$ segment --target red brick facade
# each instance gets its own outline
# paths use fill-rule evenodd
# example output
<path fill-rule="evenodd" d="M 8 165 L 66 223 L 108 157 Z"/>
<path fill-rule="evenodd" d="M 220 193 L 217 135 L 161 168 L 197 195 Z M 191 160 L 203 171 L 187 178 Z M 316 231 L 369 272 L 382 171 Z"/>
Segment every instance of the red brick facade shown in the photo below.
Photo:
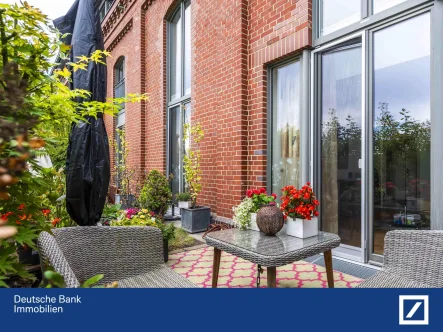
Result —
<path fill-rule="evenodd" d="M 200 204 L 209 205 L 213 213 L 220 217 L 231 218 L 233 206 L 239 203 L 247 187 L 266 186 L 267 130 L 267 65 L 294 55 L 312 45 L 312 0 L 192 0 L 192 121 L 201 123 L 205 133 L 202 149 L 204 178 Z M 148 170 L 155 169 L 166 171 L 166 30 L 167 20 L 180 1 L 176 0 L 117 0 L 103 22 L 106 48 L 111 51 L 113 57 L 108 62 L 108 95 L 112 97 L 114 81 L 112 67 L 122 55 L 126 60 L 126 93 L 147 92 L 150 96 L 149 102 L 126 106 L 126 134 L 130 149 L 129 164 Z M 109 136 L 113 137 L 114 119 L 107 117 L 106 122 Z"/>

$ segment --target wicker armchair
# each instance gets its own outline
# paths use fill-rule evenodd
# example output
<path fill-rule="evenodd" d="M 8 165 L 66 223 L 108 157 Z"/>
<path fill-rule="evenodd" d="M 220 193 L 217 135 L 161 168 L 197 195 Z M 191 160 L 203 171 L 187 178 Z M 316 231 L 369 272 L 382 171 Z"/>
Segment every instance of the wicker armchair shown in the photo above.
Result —
<path fill-rule="evenodd" d="M 159 229 L 150 227 L 70 227 L 53 230 L 54 237 L 46 232 L 41 232 L 38 242 L 43 271 L 48 265 L 65 277 L 66 287 L 72 288 L 79 287 L 82 282 L 97 274 L 105 274 L 100 284 L 107 284 L 117 280 L 119 288 L 192 288 L 196 286 L 188 280 L 164 265 L 162 237 Z"/>
<path fill-rule="evenodd" d="M 385 238 L 384 261 L 384 265 L 383 269 L 372 277 L 363 282 L 359 287 L 368 288 L 426 288 L 443 287 L 443 231 L 418 231 L 396 230 L 387 233 Z"/>

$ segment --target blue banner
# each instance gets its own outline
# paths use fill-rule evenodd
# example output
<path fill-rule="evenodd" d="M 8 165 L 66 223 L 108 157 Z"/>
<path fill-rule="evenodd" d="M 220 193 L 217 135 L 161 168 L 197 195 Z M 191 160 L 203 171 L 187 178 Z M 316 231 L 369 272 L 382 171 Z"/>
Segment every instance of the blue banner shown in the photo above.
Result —
<path fill-rule="evenodd" d="M 275 331 L 409 331 L 443 331 L 443 289 L 241 289 L 49 289 L 2 289 L 0 293 L 0 331 L 77 331 L 209 331 L 248 331 L 268 329 Z"/>

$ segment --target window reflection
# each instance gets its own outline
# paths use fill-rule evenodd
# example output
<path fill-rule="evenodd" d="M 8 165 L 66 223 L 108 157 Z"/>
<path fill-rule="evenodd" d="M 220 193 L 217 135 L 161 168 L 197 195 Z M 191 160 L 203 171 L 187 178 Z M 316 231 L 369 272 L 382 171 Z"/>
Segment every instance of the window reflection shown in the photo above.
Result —
<path fill-rule="evenodd" d="M 374 14 L 375 14 L 387 9 L 404 2 L 407 0 L 374 0 L 373 6 L 373 10 Z"/>
<path fill-rule="evenodd" d="M 428 228 L 430 224 L 430 145 L 431 141 L 430 110 L 430 15 L 425 14 L 374 33 L 374 98 L 373 149 L 374 181 L 373 185 L 374 197 L 373 217 L 374 250 L 375 254 L 383 254 L 384 237 L 387 231 L 394 228 Z"/>
<path fill-rule="evenodd" d="M 170 79 L 171 77 L 170 85 L 171 93 L 170 91 L 171 100 L 179 99 L 181 97 L 182 65 L 181 66 L 182 60 L 182 24 L 181 11 L 179 10 L 174 17 L 171 23 L 170 28 L 170 45 L 171 49 L 170 54 L 171 54 L 170 61 Z"/>
<path fill-rule="evenodd" d="M 192 49 L 191 42 L 191 4 L 189 0 L 185 4 L 185 27 L 184 54 L 185 58 L 184 65 L 184 95 L 191 95 L 191 47 Z"/>
<path fill-rule="evenodd" d="M 181 130 L 180 130 L 182 123 L 180 116 L 180 106 L 176 106 L 170 110 L 170 166 L 171 168 L 170 173 L 172 174 L 171 189 L 174 194 L 180 192 L 181 167 L 180 150 L 182 146 L 181 134 Z"/>
<path fill-rule="evenodd" d="M 272 165 L 272 189 L 276 194 L 280 194 L 283 187 L 289 185 L 299 186 L 300 168 L 300 62 L 295 62 L 290 64 L 273 70 L 273 100 Z"/>
<path fill-rule="evenodd" d="M 361 172 L 358 161 L 362 158 L 361 152 L 362 76 L 361 46 L 355 45 L 328 52 L 322 56 L 322 114 L 321 203 L 321 218 L 322 230 L 338 234 L 342 239 L 343 244 L 359 247 L 361 246 Z"/>
<path fill-rule="evenodd" d="M 361 2 L 358 0 L 321 0 L 322 20 L 322 25 L 321 29 L 322 35 L 325 35 L 331 33 L 358 21 L 361 19 Z"/>

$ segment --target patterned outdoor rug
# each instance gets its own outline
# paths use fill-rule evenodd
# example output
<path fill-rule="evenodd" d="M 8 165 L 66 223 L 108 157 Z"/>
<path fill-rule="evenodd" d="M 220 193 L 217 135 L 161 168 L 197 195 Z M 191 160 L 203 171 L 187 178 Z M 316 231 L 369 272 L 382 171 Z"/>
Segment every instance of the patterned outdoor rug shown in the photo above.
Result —
<path fill-rule="evenodd" d="M 167 265 L 174 270 L 187 278 L 195 284 L 201 287 L 211 287 L 213 256 L 213 247 L 206 247 L 200 249 L 171 254 Z M 292 264 L 277 268 L 277 287 L 286 288 L 327 288 L 327 281 L 325 268 L 321 266 L 302 261 Z M 257 266 L 247 261 L 224 252 L 223 251 L 219 274 L 218 287 L 223 288 L 256 288 Z M 335 288 L 351 288 L 355 287 L 364 280 L 343 273 L 334 271 Z M 261 287 L 266 287 L 267 282 L 266 277 L 266 268 L 261 276 Z"/>

